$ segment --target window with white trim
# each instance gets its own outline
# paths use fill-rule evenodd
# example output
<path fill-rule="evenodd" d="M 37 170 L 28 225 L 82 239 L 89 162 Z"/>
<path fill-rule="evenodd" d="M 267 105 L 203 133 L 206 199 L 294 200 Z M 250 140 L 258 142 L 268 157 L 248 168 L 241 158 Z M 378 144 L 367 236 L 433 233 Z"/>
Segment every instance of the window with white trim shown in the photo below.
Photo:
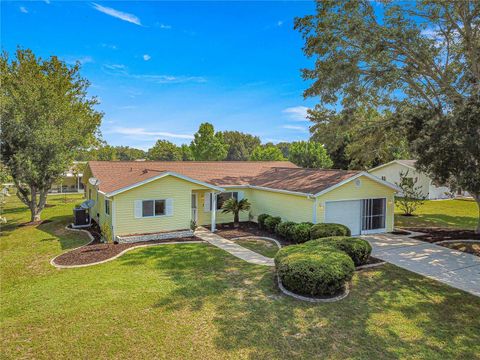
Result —
<path fill-rule="evenodd" d="M 105 200 L 105 214 L 110 215 L 110 200 L 106 199 Z"/>
<path fill-rule="evenodd" d="M 162 199 L 163 200 L 143 200 L 142 203 L 142 217 L 147 217 L 162 216 L 166 215 L 166 200 Z"/>
<path fill-rule="evenodd" d="M 232 198 L 238 200 L 238 192 L 223 192 L 225 193 L 221 193 L 217 194 L 217 204 L 216 209 L 219 210 L 220 210 L 225 202 L 226 201 Z M 212 199 L 213 195 L 214 194 L 210 193 L 210 211 L 212 208 Z"/>

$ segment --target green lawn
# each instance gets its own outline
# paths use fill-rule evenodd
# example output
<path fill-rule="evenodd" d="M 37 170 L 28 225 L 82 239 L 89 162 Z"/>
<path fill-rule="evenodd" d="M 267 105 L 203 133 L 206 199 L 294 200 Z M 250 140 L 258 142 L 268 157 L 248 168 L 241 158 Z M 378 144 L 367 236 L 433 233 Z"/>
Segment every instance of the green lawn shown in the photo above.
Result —
<path fill-rule="evenodd" d="M 415 213 L 416 216 L 411 217 L 402 216 L 400 209 L 396 205 L 395 218 L 395 227 L 445 227 L 465 229 L 475 229 L 478 221 L 478 208 L 475 201 L 467 199 L 460 199 L 458 200 L 429 200 L 419 207 Z"/>
<path fill-rule="evenodd" d="M 231 256 L 219 249 L 206 244 L 167 245 L 134 250 L 111 262 L 96 266 L 76 269 L 55 269 L 49 263 L 50 259 L 61 252 L 87 242 L 86 238 L 62 229 L 70 220 L 71 208 L 76 200 L 67 204 L 49 197 L 49 202 L 55 206 L 46 209 L 43 216 L 54 221 L 36 228 L 28 227 L 17 228 L 16 224 L 29 220 L 26 208 L 10 198 L 5 215 L 12 223 L 2 228 L 0 273 L 1 277 L 0 336 L 2 359 L 95 359 L 116 358 L 129 359 L 152 358 L 177 359 L 313 359 L 475 359 L 480 355 L 480 299 L 392 266 L 385 266 L 356 273 L 350 295 L 340 302 L 316 304 L 300 302 L 281 295 L 274 284 L 273 268 L 251 265 Z"/>
<path fill-rule="evenodd" d="M 279 249 L 275 243 L 271 241 L 261 239 L 255 240 L 257 239 L 238 239 L 234 241 L 240 245 L 251 250 L 270 258 L 274 258 Z"/>

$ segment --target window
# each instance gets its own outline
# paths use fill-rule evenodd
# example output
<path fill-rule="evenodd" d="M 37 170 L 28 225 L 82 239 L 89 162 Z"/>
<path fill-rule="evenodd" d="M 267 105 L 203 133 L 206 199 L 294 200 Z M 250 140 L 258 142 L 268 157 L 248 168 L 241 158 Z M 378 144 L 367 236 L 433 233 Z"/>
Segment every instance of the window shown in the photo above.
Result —
<path fill-rule="evenodd" d="M 166 215 L 166 201 L 164 200 L 146 200 L 142 201 L 142 217 L 146 217 L 161 216 Z"/>
<path fill-rule="evenodd" d="M 362 230 L 366 231 L 370 230 L 381 229 L 385 228 L 385 224 L 386 204 L 386 198 L 381 198 L 377 199 L 363 199 L 363 208 L 362 215 L 363 213 L 362 226 Z"/>
<path fill-rule="evenodd" d="M 384 181 L 386 181 L 386 176 L 381 176 L 381 179 Z"/>
<path fill-rule="evenodd" d="M 220 210 L 225 202 L 226 201 L 232 198 L 238 200 L 238 192 L 224 192 L 226 193 L 221 193 L 217 195 L 217 204 L 216 209 L 219 210 Z M 211 192 L 210 195 L 210 211 L 212 206 L 212 202 L 213 195 Z"/>
<path fill-rule="evenodd" d="M 110 200 L 107 200 L 106 198 L 105 203 L 105 214 L 110 215 Z"/>

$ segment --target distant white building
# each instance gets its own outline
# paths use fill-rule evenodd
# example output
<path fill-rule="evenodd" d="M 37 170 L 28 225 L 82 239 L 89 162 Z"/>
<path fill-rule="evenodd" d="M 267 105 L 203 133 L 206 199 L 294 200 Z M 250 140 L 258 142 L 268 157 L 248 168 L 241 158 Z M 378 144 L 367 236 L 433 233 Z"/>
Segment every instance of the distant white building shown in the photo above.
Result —
<path fill-rule="evenodd" d="M 454 194 L 450 188 L 448 187 L 437 184 L 426 174 L 415 169 L 416 160 L 394 160 L 392 161 L 369 170 L 369 173 L 383 180 L 397 185 L 400 181 L 400 175 L 403 171 L 404 175 L 408 171 L 407 177 L 412 178 L 412 181 L 416 182 L 416 186 L 421 187 L 422 194 L 428 199 L 445 199 L 457 196 L 470 196 L 467 192 L 460 191 Z"/>
<path fill-rule="evenodd" d="M 74 161 L 73 166 L 67 171 L 50 187 L 49 193 L 84 193 L 84 185 L 82 181 L 83 175 L 83 171 L 81 170 L 86 163 L 87 162 Z"/>

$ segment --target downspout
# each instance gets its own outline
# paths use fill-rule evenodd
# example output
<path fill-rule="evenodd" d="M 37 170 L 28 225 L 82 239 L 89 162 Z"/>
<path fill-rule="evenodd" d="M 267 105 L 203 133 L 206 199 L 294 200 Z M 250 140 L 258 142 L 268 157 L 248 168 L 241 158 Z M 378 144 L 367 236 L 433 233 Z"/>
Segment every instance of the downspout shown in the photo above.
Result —
<path fill-rule="evenodd" d="M 312 222 L 313 224 L 317 224 L 317 215 L 318 201 L 318 197 L 316 197 L 313 195 L 308 195 L 307 198 L 312 199 L 314 200 L 313 204 L 312 213 Z"/>
<path fill-rule="evenodd" d="M 115 202 L 113 196 L 110 201 L 111 201 L 111 214 L 112 232 L 112 239 L 115 243 L 115 223 L 116 217 L 115 206 Z"/>
<path fill-rule="evenodd" d="M 217 194 L 214 192 L 212 192 L 211 211 L 211 231 L 214 232 L 216 231 L 216 212 L 217 198 Z"/>

